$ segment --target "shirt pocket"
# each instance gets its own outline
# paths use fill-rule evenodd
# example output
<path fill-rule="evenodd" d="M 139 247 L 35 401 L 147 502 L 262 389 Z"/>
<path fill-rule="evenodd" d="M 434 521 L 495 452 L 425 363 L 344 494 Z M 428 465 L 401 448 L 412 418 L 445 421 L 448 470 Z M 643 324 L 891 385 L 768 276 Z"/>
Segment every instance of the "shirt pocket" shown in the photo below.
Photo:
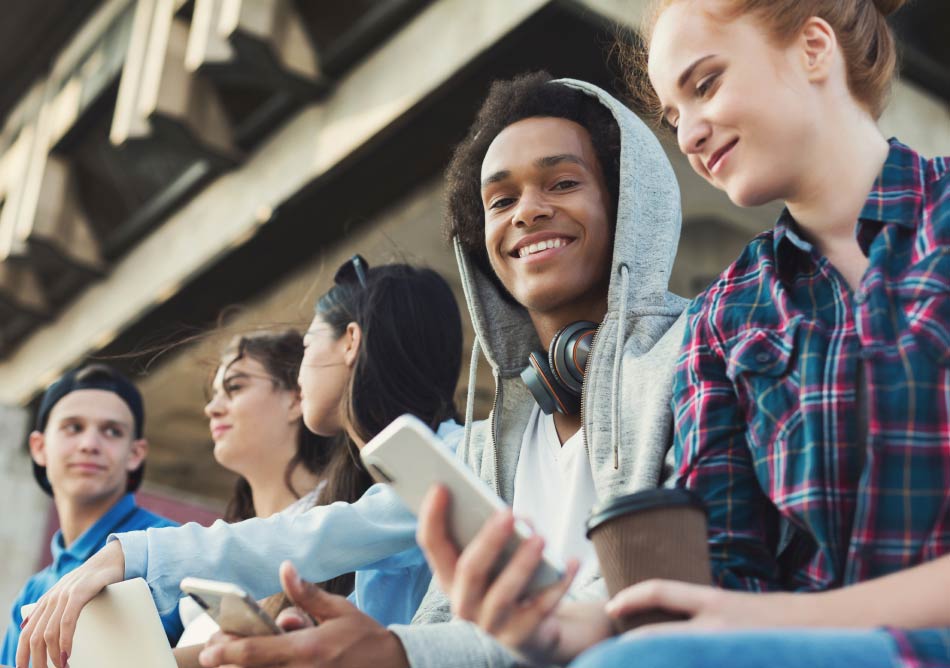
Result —
<path fill-rule="evenodd" d="M 897 291 L 900 313 L 904 321 L 899 338 L 899 346 L 906 350 L 918 349 L 941 366 L 950 365 L 950 278 L 950 256 L 944 251 L 927 258 L 910 269 L 897 284 Z"/>
<path fill-rule="evenodd" d="M 768 447 L 786 441 L 802 422 L 799 409 L 800 387 L 800 374 L 795 364 L 796 354 L 795 326 L 784 330 L 756 329 L 743 333 L 729 351 L 727 361 L 727 375 L 734 384 L 747 424 L 747 434 L 750 444 L 756 447 Z"/>

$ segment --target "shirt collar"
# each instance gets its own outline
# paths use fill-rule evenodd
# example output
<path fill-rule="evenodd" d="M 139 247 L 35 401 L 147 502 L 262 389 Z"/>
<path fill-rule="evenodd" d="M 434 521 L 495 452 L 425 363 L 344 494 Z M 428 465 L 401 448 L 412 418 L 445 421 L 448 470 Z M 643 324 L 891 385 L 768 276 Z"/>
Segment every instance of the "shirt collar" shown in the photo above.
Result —
<path fill-rule="evenodd" d="M 900 142 L 894 137 L 888 140 L 890 148 L 887 157 L 880 173 L 874 183 L 859 217 L 860 221 L 867 221 L 896 224 L 912 229 L 917 227 L 923 203 L 924 192 L 922 187 L 926 163 L 919 154 Z"/>
<path fill-rule="evenodd" d="M 776 269 L 781 275 L 789 279 L 793 278 L 796 272 L 800 270 L 807 270 L 813 261 L 814 249 L 813 245 L 798 233 L 796 223 L 786 207 L 782 212 L 773 231 L 773 255 L 775 259 Z"/>
<path fill-rule="evenodd" d="M 82 563 L 92 556 L 104 543 L 109 534 L 114 533 L 116 528 L 124 522 L 137 508 L 133 494 L 127 493 L 90 527 L 74 541 L 70 547 L 65 547 L 61 530 L 56 531 L 51 542 L 51 551 L 54 566 L 57 570 L 68 563 Z"/>
<path fill-rule="evenodd" d="M 894 138 L 890 138 L 889 142 L 889 152 L 881 171 L 875 181 L 859 216 L 856 235 L 865 252 L 881 226 L 872 223 L 894 223 L 911 229 L 917 226 L 922 205 L 923 193 L 920 187 L 923 177 L 924 162 L 919 154 Z M 786 207 L 780 215 L 774 229 L 773 238 L 773 251 L 778 270 L 784 274 L 811 263 L 815 247 L 797 232 L 797 224 Z"/>

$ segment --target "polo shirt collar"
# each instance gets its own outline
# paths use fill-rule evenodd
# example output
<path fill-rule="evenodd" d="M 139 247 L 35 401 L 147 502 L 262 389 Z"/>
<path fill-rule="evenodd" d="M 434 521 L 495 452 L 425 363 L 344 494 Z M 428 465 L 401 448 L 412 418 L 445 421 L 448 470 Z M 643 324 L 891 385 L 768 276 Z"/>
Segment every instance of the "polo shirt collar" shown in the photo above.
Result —
<path fill-rule="evenodd" d="M 114 532 L 116 527 L 125 522 L 137 509 L 133 494 L 127 493 L 67 548 L 64 544 L 62 531 L 58 530 L 54 535 L 51 542 L 51 552 L 53 559 L 53 567 L 57 570 L 71 563 L 82 563 L 91 557 L 104 543 L 109 534 Z"/>

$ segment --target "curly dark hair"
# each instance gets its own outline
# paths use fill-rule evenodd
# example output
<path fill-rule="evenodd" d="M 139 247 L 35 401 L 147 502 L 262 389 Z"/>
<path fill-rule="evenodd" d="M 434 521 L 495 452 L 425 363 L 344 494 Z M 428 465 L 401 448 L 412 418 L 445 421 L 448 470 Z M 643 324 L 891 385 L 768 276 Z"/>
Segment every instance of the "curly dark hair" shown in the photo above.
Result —
<path fill-rule="evenodd" d="M 455 148 L 446 172 L 446 198 L 448 214 L 445 231 L 448 237 L 457 236 L 461 244 L 488 277 L 495 276 L 490 266 L 484 241 L 484 210 L 481 202 L 480 175 L 483 160 L 491 143 L 500 132 L 513 123 L 529 118 L 542 117 L 562 118 L 578 123 L 588 131 L 605 180 L 612 204 L 611 219 L 615 214 L 619 190 L 620 130 L 609 110 L 595 98 L 580 90 L 551 83 L 552 77 L 546 72 L 540 71 L 493 82 L 488 93 L 466 138 Z"/>

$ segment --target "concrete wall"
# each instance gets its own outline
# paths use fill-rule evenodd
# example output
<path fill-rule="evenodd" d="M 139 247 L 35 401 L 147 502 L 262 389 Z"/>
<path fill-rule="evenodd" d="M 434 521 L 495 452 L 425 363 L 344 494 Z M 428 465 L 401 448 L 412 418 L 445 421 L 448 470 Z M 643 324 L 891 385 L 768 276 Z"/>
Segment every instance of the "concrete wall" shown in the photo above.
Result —
<path fill-rule="evenodd" d="M 2 512 L 0 523 L 0 611 L 2 622 L 2 631 L 6 628 L 10 606 L 27 578 L 34 572 L 40 556 L 51 500 L 39 489 L 32 476 L 30 459 L 24 448 L 29 427 L 27 411 L 18 407 L 0 405 L 0 508 Z"/>

